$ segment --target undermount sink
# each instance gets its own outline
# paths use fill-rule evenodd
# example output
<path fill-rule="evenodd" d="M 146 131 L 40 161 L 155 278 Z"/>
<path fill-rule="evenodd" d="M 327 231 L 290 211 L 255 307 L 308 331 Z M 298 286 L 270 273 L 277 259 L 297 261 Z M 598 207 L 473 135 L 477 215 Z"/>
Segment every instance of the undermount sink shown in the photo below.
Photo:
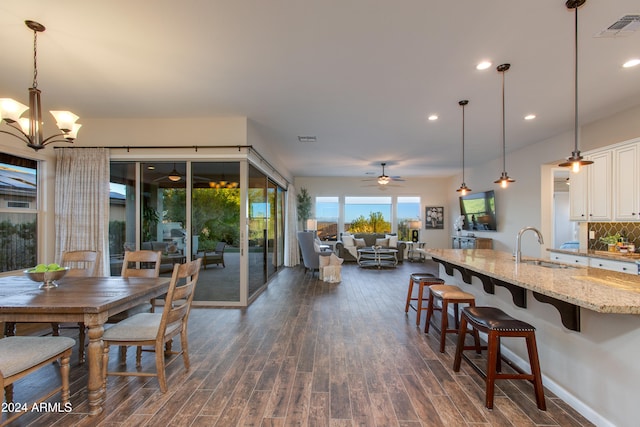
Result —
<path fill-rule="evenodd" d="M 526 260 L 522 261 L 522 263 L 548 268 L 564 269 L 575 268 L 574 266 L 566 264 L 561 263 L 557 263 L 543 260 L 533 259 L 529 259 L 531 260 Z"/>

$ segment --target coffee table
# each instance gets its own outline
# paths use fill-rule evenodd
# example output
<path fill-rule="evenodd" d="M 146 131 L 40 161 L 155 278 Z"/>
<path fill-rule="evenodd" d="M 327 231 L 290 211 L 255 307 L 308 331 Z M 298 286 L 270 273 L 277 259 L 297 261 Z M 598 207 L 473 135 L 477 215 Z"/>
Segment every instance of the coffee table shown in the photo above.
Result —
<path fill-rule="evenodd" d="M 384 267 L 390 267 L 395 268 L 397 264 L 397 249 L 367 247 L 369 248 L 361 248 L 357 249 L 359 266 L 364 267 L 375 267 L 379 268 Z"/>

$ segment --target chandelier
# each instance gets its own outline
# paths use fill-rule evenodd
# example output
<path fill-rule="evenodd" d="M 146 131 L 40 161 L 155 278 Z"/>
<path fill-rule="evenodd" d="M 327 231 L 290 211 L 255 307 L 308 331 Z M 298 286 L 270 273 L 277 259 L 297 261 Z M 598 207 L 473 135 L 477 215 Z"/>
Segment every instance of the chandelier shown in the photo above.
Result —
<path fill-rule="evenodd" d="M 225 188 L 229 189 L 238 188 L 239 184 L 238 182 L 234 181 L 230 181 L 226 180 L 224 175 L 223 174 L 221 180 L 217 181 L 210 181 L 209 184 L 210 188 L 221 189 L 221 188 Z"/>
<path fill-rule="evenodd" d="M 33 61 L 34 69 L 32 86 L 29 90 L 29 106 L 22 104 L 10 98 L 0 98 L 0 119 L 16 132 L 0 130 L 0 132 L 11 135 L 25 142 L 27 146 L 37 151 L 54 142 L 65 142 L 72 143 L 76 138 L 81 125 L 76 123 L 79 117 L 68 111 L 50 111 L 56 120 L 60 133 L 44 138 L 43 133 L 43 122 L 41 104 L 41 92 L 38 88 L 37 77 L 38 73 L 37 66 L 37 33 L 45 31 L 45 27 L 38 22 L 26 20 L 25 25 L 32 30 L 34 35 Z M 20 117 L 29 109 L 29 117 Z"/>

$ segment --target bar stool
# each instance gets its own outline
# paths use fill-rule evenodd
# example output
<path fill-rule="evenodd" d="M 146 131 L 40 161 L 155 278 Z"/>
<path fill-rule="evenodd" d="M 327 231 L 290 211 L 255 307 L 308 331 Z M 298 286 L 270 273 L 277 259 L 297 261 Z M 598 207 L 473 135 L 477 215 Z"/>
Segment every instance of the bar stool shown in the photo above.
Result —
<path fill-rule="evenodd" d="M 407 298 L 405 308 L 405 313 L 408 313 L 410 307 L 416 311 L 416 325 L 419 326 L 421 317 L 421 311 L 428 308 L 423 306 L 424 288 L 425 286 L 429 286 L 437 284 L 444 284 L 444 280 L 430 273 L 412 273 L 410 276 Z M 417 298 L 412 297 L 413 288 L 415 281 L 419 285 Z M 417 301 L 416 306 L 411 305 L 411 301 Z"/>
<path fill-rule="evenodd" d="M 488 334 L 488 350 L 486 374 L 470 359 L 463 352 L 471 347 L 464 347 L 464 334 L 459 334 L 453 368 L 456 373 L 460 370 L 461 358 L 463 358 L 485 379 L 486 387 L 485 405 L 489 409 L 493 408 L 494 389 L 496 379 L 526 379 L 533 383 L 537 405 L 539 409 L 546 410 L 546 406 L 535 337 L 535 328 L 526 322 L 515 319 L 498 308 L 490 307 L 465 307 L 462 311 L 460 326 L 460 330 L 466 330 L 468 323 L 475 330 Z M 526 339 L 531 374 L 527 374 L 515 365 L 508 363 L 519 373 L 501 373 L 500 341 L 502 337 L 521 337 Z"/>
<path fill-rule="evenodd" d="M 445 353 L 446 333 L 459 333 L 459 304 L 465 303 L 472 307 L 475 306 L 475 299 L 474 295 L 463 291 L 457 286 L 451 285 L 434 285 L 429 287 L 430 296 L 428 301 L 427 314 L 424 333 L 428 333 L 431 324 L 431 320 L 434 311 L 441 311 L 440 340 L 440 352 Z M 448 323 L 448 308 L 449 304 L 454 304 L 454 310 L 455 328 L 449 328 Z M 477 331 L 473 331 L 476 342 L 476 347 L 479 351 L 479 338 Z M 436 299 L 441 301 L 440 307 L 435 306 Z M 465 328 L 465 334 L 467 333 Z"/>

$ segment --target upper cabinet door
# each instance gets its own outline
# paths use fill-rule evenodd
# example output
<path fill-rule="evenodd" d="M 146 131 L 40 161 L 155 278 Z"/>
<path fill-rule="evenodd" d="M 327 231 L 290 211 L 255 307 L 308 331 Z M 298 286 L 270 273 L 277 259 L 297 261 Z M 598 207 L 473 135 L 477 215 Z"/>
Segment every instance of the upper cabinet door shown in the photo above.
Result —
<path fill-rule="evenodd" d="M 612 150 L 607 150 L 589 155 L 589 159 L 595 163 L 586 167 L 589 169 L 588 177 L 589 195 L 588 201 L 589 211 L 589 221 L 612 221 L 612 210 Z"/>
<path fill-rule="evenodd" d="M 570 179 L 569 177 L 570 187 L 569 189 L 570 193 L 570 221 L 588 221 L 588 173 L 589 172 L 587 167 L 583 167 L 578 173 L 570 173 Z"/>
<path fill-rule="evenodd" d="M 640 172 L 638 169 L 640 163 L 639 158 L 639 152 L 637 143 L 618 148 L 613 151 L 614 199 L 614 217 L 616 221 L 636 221 L 640 219 L 640 198 L 639 194 L 640 188 Z"/>

